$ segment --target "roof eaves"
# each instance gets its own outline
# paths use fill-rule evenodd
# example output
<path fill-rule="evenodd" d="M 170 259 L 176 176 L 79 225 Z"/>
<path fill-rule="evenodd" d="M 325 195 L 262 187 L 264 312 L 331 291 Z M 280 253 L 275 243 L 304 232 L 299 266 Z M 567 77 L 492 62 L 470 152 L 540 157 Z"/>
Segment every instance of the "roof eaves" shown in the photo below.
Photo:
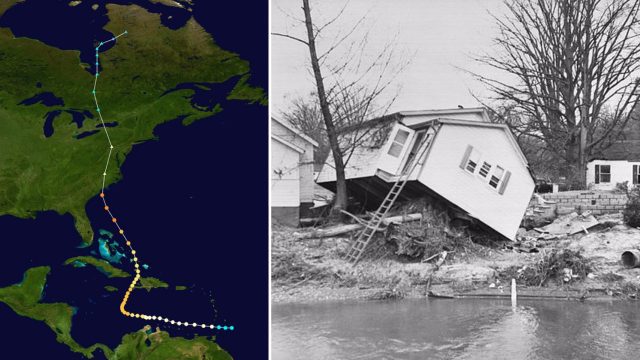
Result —
<path fill-rule="evenodd" d="M 283 139 L 277 135 L 273 134 L 272 133 L 271 138 L 290 148 L 295 151 L 299 153 L 303 153 L 305 152 L 304 149 L 301 148 L 295 145 L 288 141 Z"/>
<path fill-rule="evenodd" d="M 314 146 L 317 147 L 319 146 L 318 142 L 317 142 L 307 135 L 296 129 L 289 124 L 277 118 L 273 117 L 270 118 L 275 121 L 295 134 L 306 141 L 310 143 Z"/>

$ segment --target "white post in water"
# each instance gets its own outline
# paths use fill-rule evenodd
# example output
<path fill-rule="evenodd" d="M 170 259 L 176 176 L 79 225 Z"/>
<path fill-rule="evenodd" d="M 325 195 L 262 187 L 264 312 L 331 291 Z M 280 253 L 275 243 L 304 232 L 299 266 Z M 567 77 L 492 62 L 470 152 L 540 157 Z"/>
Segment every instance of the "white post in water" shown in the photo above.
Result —
<path fill-rule="evenodd" d="M 513 277 L 512 279 L 511 286 L 511 302 L 514 307 L 517 305 L 517 300 L 516 285 L 516 281 Z"/>

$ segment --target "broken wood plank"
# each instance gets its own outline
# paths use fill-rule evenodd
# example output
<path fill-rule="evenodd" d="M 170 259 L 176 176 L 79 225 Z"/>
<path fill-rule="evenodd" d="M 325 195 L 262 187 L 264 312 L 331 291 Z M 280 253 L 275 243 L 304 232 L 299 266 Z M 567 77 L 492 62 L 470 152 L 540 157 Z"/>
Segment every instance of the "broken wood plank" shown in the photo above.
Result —
<path fill-rule="evenodd" d="M 347 224 L 339 225 L 328 228 L 315 230 L 307 233 L 300 234 L 296 240 L 313 239 L 327 237 L 332 237 L 352 232 L 364 228 L 363 224 L 357 223 L 359 224 Z M 420 220 L 422 218 L 422 214 L 416 213 L 418 214 L 412 214 L 389 217 L 382 220 L 382 224 L 387 225 L 387 226 L 392 223 L 401 223 L 403 222 Z M 375 231 L 381 231 L 386 228 L 379 228 Z"/>

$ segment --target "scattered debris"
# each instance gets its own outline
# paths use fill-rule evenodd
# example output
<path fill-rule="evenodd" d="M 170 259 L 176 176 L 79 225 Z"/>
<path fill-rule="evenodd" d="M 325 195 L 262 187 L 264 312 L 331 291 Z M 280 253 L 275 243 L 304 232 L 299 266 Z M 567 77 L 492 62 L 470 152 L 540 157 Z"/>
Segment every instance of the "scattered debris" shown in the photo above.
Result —
<path fill-rule="evenodd" d="M 549 240 L 564 236 L 573 235 L 582 232 L 588 234 L 588 229 L 593 227 L 599 224 L 599 221 L 588 211 L 579 215 L 575 212 L 558 218 L 552 223 L 541 228 L 535 228 L 535 230 L 543 234 L 542 238 Z"/>
<path fill-rule="evenodd" d="M 564 282 L 569 282 L 575 279 L 585 279 L 589 273 L 593 272 L 593 268 L 590 261 L 584 257 L 577 251 L 565 249 L 563 250 L 554 250 L 547 254 L 539 261 L 533 265 L 525 266 L 524 267 L 512 266 L 501 272 L 500 277 L 504 279 L 516 278 L 518 282 L 528 286 L 543 286 L 550 280 L 561 278 Z"/>

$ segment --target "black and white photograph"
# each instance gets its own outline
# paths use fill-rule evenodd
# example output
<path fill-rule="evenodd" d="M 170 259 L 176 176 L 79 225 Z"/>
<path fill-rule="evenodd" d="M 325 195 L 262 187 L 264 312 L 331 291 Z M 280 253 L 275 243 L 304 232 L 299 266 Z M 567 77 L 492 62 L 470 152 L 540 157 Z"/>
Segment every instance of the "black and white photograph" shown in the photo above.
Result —
<path fill-rule="evenodd" d="M 640 84 L 640 0 L 270 0 L 270 118 L 270 350 L 272 359 L 637 359 L 640 352 Z"/>

